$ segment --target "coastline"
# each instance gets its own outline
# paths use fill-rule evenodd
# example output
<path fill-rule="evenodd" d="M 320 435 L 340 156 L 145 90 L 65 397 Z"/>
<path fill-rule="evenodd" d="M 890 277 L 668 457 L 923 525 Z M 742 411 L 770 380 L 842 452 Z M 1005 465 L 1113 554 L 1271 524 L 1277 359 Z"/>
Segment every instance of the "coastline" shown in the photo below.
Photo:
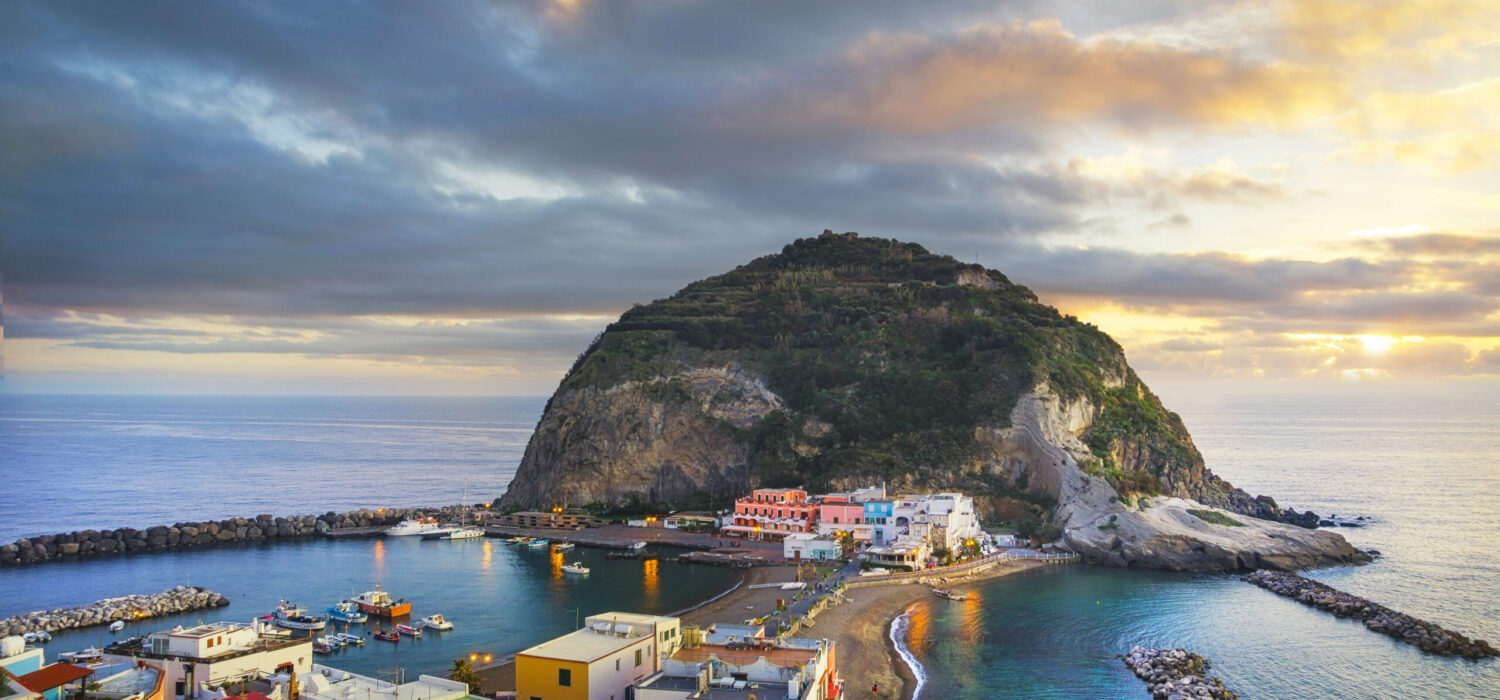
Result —
<path fill-rule="evenodd" d="M 858 588 L 845 592 L 845 602 L 827 609 L 817 616 L 813 625 L 798 636 L 831 638 L 836 644 L 839 673 L 845 680 L 847 697 L 870 698 L 868 687 L 879 685 L 879 698 L 911 700 L 916 689 L 917 675 L 901 656 L 891 635 L 894 621 L 919 601 L 931 598 L 930 586 L 912 582 Z M 792 567 L 759 567 L 746 572 L 743 585 L 732 593 L 690 613 L 685 620 L 703 626 L 716 622 L 737 623 L 749 614 L 740 611 L 756 606 L 765 589 L 750 589 L 751 584 L 793 580 L 796 572 Z M 960 587 L 999 578 L 1046 564 L 1038 561 L 1012 560 L 970 576 L 950 578 L 946 585 Z"/>

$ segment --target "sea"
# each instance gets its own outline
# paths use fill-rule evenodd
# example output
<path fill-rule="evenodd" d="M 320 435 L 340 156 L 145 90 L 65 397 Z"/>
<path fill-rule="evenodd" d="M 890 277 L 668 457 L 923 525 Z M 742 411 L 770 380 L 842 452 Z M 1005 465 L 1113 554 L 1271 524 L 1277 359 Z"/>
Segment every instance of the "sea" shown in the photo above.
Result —
<path fill-rule="evenodd" d="M 488 501 L 503 493 L 545 404 L 545 398 L 84 396 L 0 395 L 0 540 L 85 528 L 138 527 L 194 519 Z M 1500 659 L 1477 662 L 1437 657 L 1229 577 L 1062 565 L 978 585 L 967 602 L 922 601 L 905 613 L 890 610 L 899 643 L 924 679 L 920 698 L 1145 698 L 1145 687 L 1116 658 L 1134 645 L 1185 647 L 1210 658 L 1213 672 L 1242 698 L 1500 698 Z M 1473 636 L 1500 642 L 1500 403 L 1484 388 L 1368 392 L 1332 386 L 1322 392 L 1206 392 L 1202 386 L 1158 393 L 1182 416 L 1211 469 L 1237 485 L 1300 509 L 1374 519 L 1367 527 L 1338 529 L 1357 546 L 1383 552 L 1373 565 L 1313 571 L 1319 580 Z M 502 655 L 566 632 L 583 616 L 615 609 L 666 613 L 699 602 L 735 584 L 737 574 L 718 568 L 606 559 L 597 549 L 557 555 L 498 542 L 430 542 L 401 538 L 261 544 L 0 569 L 0 617 L 188 583 L 228 595 L 229 607 L 148 621 L 121 636 L 204 620 L 249 620 L 286 599 L 317 611 L 377 583 L 414 603 L 414 616 L 442 612 L 457 629 L 395 644 L 375 641 L 325 657 L 330 665 L 380 677 L 445 672 L 453 659 Z M 56 635 L 48 654 L 109 642 L 116 635 L 95 629 Z M 585 578 L 562 574 L 563 561 L 582 560 L 594 570 Z"/>

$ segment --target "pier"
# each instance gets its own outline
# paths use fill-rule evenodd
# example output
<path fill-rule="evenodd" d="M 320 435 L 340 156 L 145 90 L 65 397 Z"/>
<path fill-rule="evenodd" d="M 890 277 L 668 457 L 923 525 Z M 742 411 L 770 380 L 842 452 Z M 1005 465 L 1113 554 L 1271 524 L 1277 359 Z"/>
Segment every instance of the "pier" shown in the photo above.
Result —
<path fill-rule="evenodd" d="M 228 606 L 229 600 L 220 594 L 201 587 L 178 586 L 156 594 L 127 596 L 105 599 L 90 605 L 72 608 L 24 613 L 0 621 L 0 636 L 21 635 L 31 632 L 56 632 L 108 624 L 118 621 L 131 622 L 201 609 Z"/>
<path fill-rule="evenodd" d="M 1258 570 L 1240 579 L 1277 594 L 1331 613 L 1338 617 L 1360 619 L 1367 628 L 1435 654 L 1461 657 L 1474 660 L 1497 656 L 1500 652 L 1483 640 L 1471 639 L 1460 633 L 1445 629 L 1433 623 L 1422 620 L 1292 573 Z"/>
<path fill-rule="evenodd" d="M 1209 662 L 1201 656 L 1183 649 L 1169 649 L 1145 648 L 1137 646 L 1132 648 L 1128 655 L 1120 657 L 1124 663 L 1139 678 L 1147 683 L 1148 691 L 1158 700 L 1176 699 L 1238 700 L 1238 696 L 1226 688 L 1220 679 L 1208 676 Z"/>

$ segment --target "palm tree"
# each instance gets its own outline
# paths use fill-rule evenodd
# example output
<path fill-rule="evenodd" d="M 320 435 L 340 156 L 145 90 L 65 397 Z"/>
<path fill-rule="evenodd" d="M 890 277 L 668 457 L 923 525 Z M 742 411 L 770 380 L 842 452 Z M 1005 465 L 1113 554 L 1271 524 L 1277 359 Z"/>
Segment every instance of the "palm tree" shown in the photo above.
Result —
<path fill-rule="evenodd" d="M 470 694 L 480 695 L 481 678 L 467 659 L 458 658 L 453 661 L 452 670 L 450 674 L 450 680 L 466 683 L 469 689 Z"/>

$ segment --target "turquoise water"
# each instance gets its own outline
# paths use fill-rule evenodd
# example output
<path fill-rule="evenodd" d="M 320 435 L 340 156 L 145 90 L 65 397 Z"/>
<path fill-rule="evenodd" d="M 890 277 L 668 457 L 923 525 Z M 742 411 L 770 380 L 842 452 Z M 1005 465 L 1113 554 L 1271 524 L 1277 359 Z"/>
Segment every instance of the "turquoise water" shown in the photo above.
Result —
<path fill-rule="evenodd" d="M 371 639 L 361 648 L 349 648 L 321 658 L 330 665 L 359 673 L 383 675 L 403 667 L 409 674 L 443 672 L 453 659 L 473 654 L 503 655 L 573 630 L 577 617 L 613 610 L 669 613 L 710 597 L 738 582 L 738 573 L 715 567 L 607 559 L 603 550 L 576 549 L 558 554 L 511 545 L 495 539 L 459 542 L 427 541 L 410 537 L 266 544 L 191 552 L 147 554 L 86 562 L 67 562 L 0 570 L 0 618 L 25 611 L 85 603 L 127 593 L 156 592 L 178 584 L 202 585 L 228 596 L 232 602 L 227 607 L 149 620 L 116 636 L 101 628 L 58 634 L 48 646 L 49 662 L 57 653 L 182 624 L 219 620 L 245 621 L 271 611 L 281 597 L 318 612 L 381 581 L 386 590 L 413 602 L 412 619 L 439 612 L 456 626 L 452 632 L 425 631 L 422 640 L 404 639 L 397 645 Z M 593 570 L 586 576 L 565 575 L 557 567 L 579 559 Z M 353 625 L 351 632 L 366 633 L 373 625 Z"/>
<path fill-rule="evenodd" d="M 930 680 L 922 698 L 1145 697 L 1144 686 L 1113 657 L 1135 645 L 1187 647 L 1209 658 L 1226 683 L 1244 698 L 1500 698 L 1500 659 L 1475 662 L 1437 657 L 1231 578 L 1064 566 L 994 582 L 978 588 L 976 599 L 962 603 L 926 601 L 913 610 L 907 638 Z M 1322 396 L 1163 397 L 1183 417 L 1212 469 L 1253 493 L 1271 493 L 1283 504 L 1329 513 L 1376 516 L 1378 523 L 1364 528 L 1338 530 L 1357 546 L 1381 549 L 1385 556 L 1372 565 L 1313 572 L 1315 578 L 1490 642 L 1500 641 L 1500 406 L 1482 393 L 1386 396 L 1365 394 Z"/>

